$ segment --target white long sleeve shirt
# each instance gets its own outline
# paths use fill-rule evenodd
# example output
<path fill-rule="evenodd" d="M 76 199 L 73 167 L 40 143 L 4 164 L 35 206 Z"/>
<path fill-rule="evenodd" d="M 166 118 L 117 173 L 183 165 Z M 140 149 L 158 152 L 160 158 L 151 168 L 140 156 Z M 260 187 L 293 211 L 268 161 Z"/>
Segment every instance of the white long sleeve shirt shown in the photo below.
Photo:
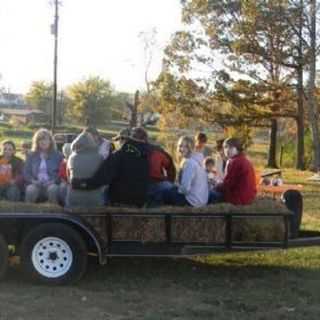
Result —
<path fill-rule="evenodd" d="M 208 192 L 209 194 L 207 175 L 205 170 L 202 166 L 203 156 L 202 157 L 197 153 L 193 153 L 191 157 L 185 160 L 182 167 L 182 171 L 181 178 L 179 186 L 179 192 L 184 194 L 187 200 L 191 205 L 195 207 L 199 207 L 207 205 L 208 199 Z"/>

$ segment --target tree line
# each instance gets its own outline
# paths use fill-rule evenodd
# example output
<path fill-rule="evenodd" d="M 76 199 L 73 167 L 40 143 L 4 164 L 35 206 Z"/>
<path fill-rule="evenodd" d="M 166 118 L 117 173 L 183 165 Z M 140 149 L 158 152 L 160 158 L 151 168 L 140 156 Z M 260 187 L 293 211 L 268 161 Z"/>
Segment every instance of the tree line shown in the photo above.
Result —
<path fill-rule="evenodd" d="M 131 105 L 135 106 L 134 99 L 134 95 L 126 92 L 119 92 L 114 89 L 109 81 L 96 76 L 92 76 L 82 81 L 76 82 L 65 89 L 58 92 L 57 99 L 57 117 L 56 121 L 60 125 L 67 123 L 95 126 L 99 126 L 107 124 L 110 120 L 127 120 L 130 122 L 133 118 L 137 118 L 136 122 L 133 122 L 132 125 L 137 125 L 139 114 L 141 114 L 140 110 L 131 110 Z M 52 109 L 53 87 L 51 82 L 41 81 L 34 81 L 25 96 L 26 102 L 34 108 L 42 111 L 50 118 Z"/>
<path fill-rule="evenodd" d="M 282 119 L 293 120 L 296 125 L 296 169 L 305 169 L 305 132 L 309 129 L 312 139 L 312 168 L 320 170 L 319 108 L 317 100 L 316 75 L 316 60 L 320 48 L 317 21 L 319 17 L 319 3 L 314 0 L 181 0 L 184 29 L 176 32 L 164 52 L 163 70 L 152 88 L 158 98 L 158 111 L 169 121 L 178 115 L 181 122 L 196 118 L 208 124 L 218 123 L 224 128 L 234 127 L 238 131 L 248 133 L 253 127 L 264 127 L 269 129 L 268 167 L 277 167 L 277 150 L 279 123 Z"/>

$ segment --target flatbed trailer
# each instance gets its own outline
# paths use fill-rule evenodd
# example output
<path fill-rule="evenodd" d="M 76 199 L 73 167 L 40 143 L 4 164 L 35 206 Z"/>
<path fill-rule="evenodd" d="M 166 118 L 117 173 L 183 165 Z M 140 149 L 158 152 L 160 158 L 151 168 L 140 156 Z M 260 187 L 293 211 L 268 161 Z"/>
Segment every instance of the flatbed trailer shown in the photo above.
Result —
<path fill-rule="evenodd" d="M 115 209 L 111 212 L 105 212 L 93 213 L 89 211 L 84 213 L 77 214 L 65 212 L 37 213 L 23 212 L 0 212 L 0 271 L 2 276 L 4 275 L 8 264 L 8 245 L 15 246 L 23 268 L 33 279 L 50 284 L 63 284 L 77 281 L 82 277 L 86 270 L 88 254 L 96 255 L 100 264 L 105 265 L 110 257 L 142 256 L 155 257 L 180 257 L 204 255 L 227 252 L 261 250 L 282 249 L 320 245 L 320 233 L 315 231 L 302 233 L 300 237 L 291 240 L 289 227 L 292 213 L 278 213 L 274 212 L 266 213 L 208 213 L 170 212 L 158 212 L 146 213 L 137 211 L 133 213 Z M 223 237 L 218 241 L 176 240 L 173 236 L 172 228 L 176 219 L 190 219 L 190 223 L 201 218 L 210 221 L 214 219 L 219 219 L 223 226 Z M 281 219 L 283 226 L 283 233 L 280 239 L 273 241 L 241 241 L 234 239 L 233 234 L 236 227 L 241 219 Z M 160 240 L 130 239 L 117 239 L 114 234 L 114 219 L 158 219 L 163 229 L 163 236 Z M 98 221 L 99 229 L 93 221 Z"/>

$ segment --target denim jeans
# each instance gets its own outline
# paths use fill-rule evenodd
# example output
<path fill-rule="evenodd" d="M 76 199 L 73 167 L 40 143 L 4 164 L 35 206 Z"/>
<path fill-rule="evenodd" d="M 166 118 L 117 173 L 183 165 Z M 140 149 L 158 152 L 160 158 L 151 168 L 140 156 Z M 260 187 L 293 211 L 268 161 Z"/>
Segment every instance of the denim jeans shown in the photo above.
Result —
<path fill-rule="evenodd" d="M 149 207 L 160 206 L 164 204 L 163 196 L 166 191 L 170 189 L 174 186 L 171 182 L 167 181 L 163 181 L 159 182 L 151 183 L 148 188 L 148 196 L 147 194 L 148 199 L 147 201 Z"/>
<path fill-rule="evenodd" d="M 178 188 L 175 186 L 170 189 L 164 191 L 163 196 L 163 200 L 165 204 L 175 206 L 191 206 L 191 205 L 187 200 L 184 194 L 178 192 Z"/>
<path fill-rule="evenodd" d="M 209 191 L 208 205 L 209 204 L 215 204 L 223 201 L 223 194 L 221 192 L 213 191 Z"/>
<path fill-rule="evenodd" d="M 10 185 L 0 186 L 0 199 L 3 199 L 11 201 L 19 201 L 21 197 L 21 192 L 17 185 L 15 184 L 8 184 Z"/>
<path fill-rule="evenodd" d="M 51 184 L 47 186 L 42 185 L 30 184 L 26 187 L 25 194 L 25 201 L 29 203 L 34 203 L 40 200 L 42 201 L 46 201 L 47 200 L 51 203 L 57 204 L 59 199 L 58 200 L 59 192 L 59 186 L 56 184 Z"/>

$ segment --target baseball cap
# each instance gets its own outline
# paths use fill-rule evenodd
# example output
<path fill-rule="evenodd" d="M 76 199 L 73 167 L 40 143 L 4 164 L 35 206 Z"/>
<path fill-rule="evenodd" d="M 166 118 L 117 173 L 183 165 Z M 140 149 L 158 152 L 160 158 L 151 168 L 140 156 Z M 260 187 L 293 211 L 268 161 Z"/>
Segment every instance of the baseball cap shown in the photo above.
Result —
<path fill-rule="evenodd" d="M 131 139 L 138 142 L 147 143 L 148 141 L 148 134 L 146 130 L 144 128 L 140 127 L 134 127 L 131 131 L 130 139 Z"/>
<path fill-rule="evenodd" d="M 130 135 L 130 130 L 131 129 L 128 128 L 120 130 L 118 134 L 114 137 L 112 139 L 113 141 L 117 141 L 121 139 L 129 139 Z"/>

